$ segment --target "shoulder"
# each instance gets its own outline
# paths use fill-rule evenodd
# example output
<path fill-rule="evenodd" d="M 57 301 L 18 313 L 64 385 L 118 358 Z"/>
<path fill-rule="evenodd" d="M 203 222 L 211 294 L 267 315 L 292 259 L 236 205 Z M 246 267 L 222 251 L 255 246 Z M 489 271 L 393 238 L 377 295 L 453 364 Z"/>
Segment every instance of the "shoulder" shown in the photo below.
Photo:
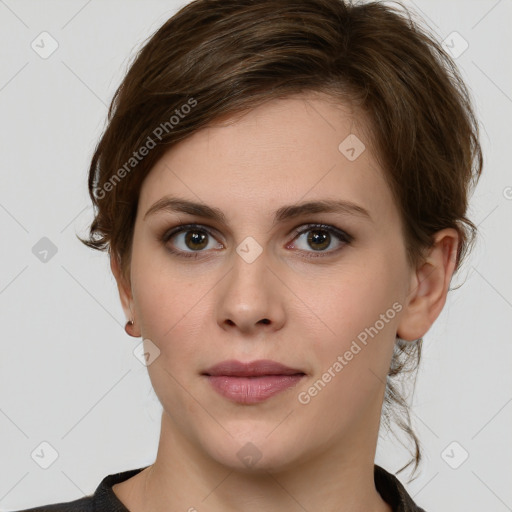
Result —
<path fill-rule="evenodd" d="M 94 502 L 94 498 L 91 496 L 83 498 L 73 501 L 64 503 L 59 503 L 51 504 L 33 508 L 16 511 L 14 512 L 95 512 Z"/>
<path fill-rule="evenodd" d="M 392 508 L 393 512 L 426 512 L 425 510 L 417 506 L 402 484 L 395 475 L 391 474 L 381 467 L 375 464 L 374 469 L 374 477 L 376 489 L 380 493 L 382 497 Z"/>
<path fill-rule="evenodd" d="M 107 475 L 101 482 L 95 490 L 94 494 L 72 501 L 51 504 L 22 510 L 12 511 L 15 512 L 116 512 L 129 512 L 127 508 L 119 501 L 112 488 L 115 484 L 120 483 L 134 476 L 147 467 L 144 467 Z"/>

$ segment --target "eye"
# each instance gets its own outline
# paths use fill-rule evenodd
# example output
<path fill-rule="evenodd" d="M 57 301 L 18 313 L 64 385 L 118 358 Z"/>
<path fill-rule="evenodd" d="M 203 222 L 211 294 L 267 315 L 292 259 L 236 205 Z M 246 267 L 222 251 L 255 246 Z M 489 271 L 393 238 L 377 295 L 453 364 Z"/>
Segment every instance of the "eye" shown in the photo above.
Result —
<path fill-rule="evenodd" d="M 223 249 L 224 245 L 216 241 L 209 228 L 199 225 L 191 224 L 189 225 L 182 225 L 164 233 L 160 238 L 162 242 L 170 252 L 179 256 L 196 258 L 209 249 Z M 338 251 L 344 246 L 352 242 L 353 237 L 347 233 L 333 226 L 321 224 L 306 225 L 304 229 L 295 230 L 293 241 L 298 239 L 302 246 L 297 248 L 302 252 L 315 253 L 308 257 L 326 256 Z M 286 244 L 286 248 L 296 248 L 295 243 Z M 325 250 L 334 244 L 337 248 L 330 250 Z M 308 250 L 308 246 L 313 250 Z"/>
<path fill-rule="evenodd" d="M 200 252 L 204 252 L 204 250 L 213 248 L 215 239 L 211 234 L 209 230 L 204 227 L 196 225 L 182 225 L 164 234 L 161 241 L 168 247 L 169 252 L 185 257 L 198 257 Z M 170 247 L 170 240 L 174 246 L 178 246 L 178 251 Z M 223 248 L 223 245 L 217 242 L 217 248 Z"/>
<path fill-rule="evenodd" d="M 295 232 L 296 237 L 294 239 L 298 239 L 301 243 L 303 247 L 298 247 L 301 251 L 321 253 L 309 257 L 324 256 L 323 252 L 329 254 L 336 252 L 342 247 L 352 242 L 353 237 L 347 233 L 333 226 L 321 224 L 307 225 L 306 228 Z M 334 245 L 338 247 L 328 251 L 326 249 L 333 245 L 333 237 L 334 239 Z M 308 247 L 312 249 L 312 251 L 308 250 Z M 289 244 L 286 248 L 290 248 Z"/>

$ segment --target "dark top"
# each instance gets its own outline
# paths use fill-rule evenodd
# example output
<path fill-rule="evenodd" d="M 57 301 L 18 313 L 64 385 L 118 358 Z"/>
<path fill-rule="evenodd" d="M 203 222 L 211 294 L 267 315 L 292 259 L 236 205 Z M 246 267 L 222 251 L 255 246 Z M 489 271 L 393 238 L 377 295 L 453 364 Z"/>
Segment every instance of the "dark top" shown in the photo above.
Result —
<path fill-rule="evenodd" d="M 112 486 L 128 479 L 145 469 L 145 467 L 106 476 L 98 486 L 94 494 L 71 502 L 47 505 L 17 512 L 130 512 L 113 493 Z M 394 512 L 426 512 L 415 504 L 401 483 L 396 477 L 379 466 L 375 465 L 374 470 L 375 485 L 382 497 L 392 508 Z"/>

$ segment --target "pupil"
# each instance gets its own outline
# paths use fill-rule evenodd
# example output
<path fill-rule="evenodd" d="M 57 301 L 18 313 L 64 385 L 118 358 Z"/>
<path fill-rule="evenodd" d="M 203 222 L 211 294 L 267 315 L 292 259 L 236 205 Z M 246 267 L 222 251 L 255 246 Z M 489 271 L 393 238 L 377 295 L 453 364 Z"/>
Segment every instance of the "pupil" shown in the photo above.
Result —
<path fill-rule="evenodd" d="M 318 250 L 323 249 L 329 246 L 329 235 L 325 230 L 323 231 L 318 230 L 314 231 L 311 231 L 311 233 L 308 237 L 308 243 L 313 244 L 321 244 L 321 247 L 317 248 L 312 247 L 316 250 Z M 324 234 L 319 234 L 319 233 L 323 233 Z"/>
<path fill-rule="evenodd" d="M 186 241 L 188 246 L 189 242 L 192 245 L 197 246 L 195 247 L 188 247 L 195 250 L 205 248 L 203 247 L 207 245 L 206 241 L 207 237 L 205 233 L 203 233 L 196 231 L 190 231 L 186 236 Z M 201 247 L 197 247 L 198 245 Z"/>

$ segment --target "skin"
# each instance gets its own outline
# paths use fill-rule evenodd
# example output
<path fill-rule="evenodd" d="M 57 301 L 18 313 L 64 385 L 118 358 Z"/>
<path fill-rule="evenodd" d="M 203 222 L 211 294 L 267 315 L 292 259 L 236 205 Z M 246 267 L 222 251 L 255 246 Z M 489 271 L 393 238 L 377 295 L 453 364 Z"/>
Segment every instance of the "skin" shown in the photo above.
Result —
<path fill-rule="evenodd" d="M 133 334 L 152 341 L 161 353 L 148 367 L 151 382 L 163 408 L 159 446 L 155 463 L 131 479 L 114 486 L 114 492 L 132 512 L 182 510 L 215 511 L 391 511 L 374 486 L 373 467 L 386 379 L 396 335 L 408 341 L 424 336 L 444 306 L 455 263 L 458 235 L 452 228 L 439 231 L 425 262 L 412 269 L 407 263 L 400 215 L 365 135 L 363 118 L 326 96 L 310 93 L 268 102 L 242 116 L 200 130 L 168 151 L 146 177 L 141 189 L 128 277 L 124 277 L 114 256 L 110 259 L 126 317 L 134 320 Z M 235 404 L 215 392 L 201 372 L 226 358 L 244 361 L 269 358 L 307 373 L 299 384 L 256 405 Z M 366 328 L 371 326 L 398 301 L 402 308 L 307 404 L 299 403 L 298 394 L 309 389 Z M 282 206 L 319 199 L 347 199 L 367 209 L 372 220 L 351 214 L 314 213 L 273 225 L 274 212 Z M 143 217 L 154 203 L 169 194 L 223 210 L 226 224 L 184 213 L 161 212 Z M 192 254 L 197 245 L 186 243 L 183 232 L 165 243 L 158 237 L 178 224 L 197 223 L 209 231 L 207 244 L 196 260 L 169 253 L 169 247 Z M 308 243 L 306 236 L 318 232 L 314 227 L 304 235 L 295 235 L 294 229 L 306 230 L 309 223 L 321 223 L 344 230 L 355 238 L 347 245 L 331 233 L 330 244 Z M 351 132 L 366 144 L 366 149 L 355 161 L 349 161 L 337 148 Z M 250 235 L 262 248 L 262 254 L 249 264 L 235 250 Z M 236 454 L 249 442 L 255 445 L 261 458 L 249 467 Z"/>

